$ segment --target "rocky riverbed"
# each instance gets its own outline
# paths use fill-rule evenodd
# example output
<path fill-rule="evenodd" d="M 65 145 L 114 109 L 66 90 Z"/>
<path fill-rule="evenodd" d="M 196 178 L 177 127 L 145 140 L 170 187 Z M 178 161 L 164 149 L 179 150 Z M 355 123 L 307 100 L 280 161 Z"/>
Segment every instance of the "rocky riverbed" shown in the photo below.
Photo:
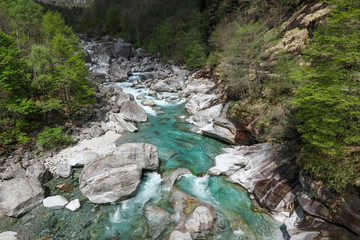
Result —
<path fill-rule="evenodd" d="M 133 49 L 132 45 L 121 40 L 106 37 L 98 41 L 83 41 L 84 47 L 88 52 L 87 64 L 91 72 L 91 79 L 96 85 L 96 103 L 92 108 L 80 110 L 69 124 L 68 131 L 73 134 L 76 144 L 58 152 L 47 153 L 39 157 L 33 152 L 20 151 L 5 159 L 0 172 L 0 210 L 3 215 L 0 219 L 0 239 L 35 239 L 39 238 L 60 239 L 273 239 L 355 239 L 360 232 L 359 199 L 353 196 L 336 205 L 338 212 L 330 211 L 334 203 L 325 197 L 332 195 L 316 183 L 309 181 L 295 165 L 295 155 L 282 150 L 282 146 L 265 144 L 231 147 L 227 144 L 235 144 L 237 129 L 226 117 L 229 104 L 224 102 L 224 93 L 212 80 L 170 64 L 162 63 L 158 56 L 150 56 L 141 49 Z"/>

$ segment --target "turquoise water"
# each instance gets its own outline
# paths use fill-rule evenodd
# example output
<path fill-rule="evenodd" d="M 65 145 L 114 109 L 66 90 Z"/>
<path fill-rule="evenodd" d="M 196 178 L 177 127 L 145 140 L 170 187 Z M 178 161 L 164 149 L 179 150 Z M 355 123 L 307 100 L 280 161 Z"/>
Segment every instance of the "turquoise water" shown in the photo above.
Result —
<path fill-rule="evenodd" d="M 157 105 L 163 108 L 162 114 L 148 107 L 144 107 L 148 113 L 148 121 L 137 125 L 139 131 L 135 133 L 123 133 L 121 138 L 117 140 L 117 145 L 128 142 L 146 142 L 155 145 L 158 149 L 161 164 L 158 172 L 149 172 L 145 174 L 135 197 L 117 204 L 96 206 L 86 200 L 78 189 L 78 179 L 81 169 L 77 169 L 73 177 L 69 179 L 54 178 L 46 185 L 47 195 L 61 194 L 69 200 L 79 198 L 82 202 L 82 207 L 76 212 L 71 212 L 67 210 L 47 210 L 40 205 L 20 219 L 13 219 L 6 221 L 0 221 L 0 231 L 13 230 L 18 232 L 27 239 L 127 239 L 152 239 L 150 230 L 144 215 L 146 206 L 154 205 L 159 206 L 173 214 L 171 193 L 162 178 L 179 167 L 188 168 L 192 173 L 181 177 L 174 186 L 196 197 L 201 201 L 213 206 L 217 210 L 216 231 L 206 239 L 224 239 L 228 240 L 237 239 L 283 239 L 278 224 L 267 215 L 253 210 L 247 192 L 239 186 L 225 181 L 223 177 L 214 177 L 206 174 L 208 169 L 213 166 L 215 156 L 221 153 L 221 148 L 228 146 L 221 142 L 191 132 L 192 125 L 186 123 L 184 119 L 187 115 L 184 109 L 184 99 L 178 101 L 155 100 Z M 166 223 L 161 223 L 166 225 L 166 230 L 156 239 L 161 239 L 173 230 L 176 220 L 174 219 Z M 147 93 L 146 89 L 138 89 L 124 88 L 124 91 L 137 95 Z M 55 186 L 66 183 L 69 188 L 65 190 L 60 190 Z M 120 85 L 126 88 L 126 82 Z"/>

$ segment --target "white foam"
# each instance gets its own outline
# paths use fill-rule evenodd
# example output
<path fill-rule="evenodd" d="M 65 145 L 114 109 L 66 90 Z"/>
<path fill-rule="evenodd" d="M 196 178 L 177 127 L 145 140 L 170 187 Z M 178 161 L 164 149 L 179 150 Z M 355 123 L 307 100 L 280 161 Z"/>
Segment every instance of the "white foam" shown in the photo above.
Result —
<path fill-rule="evenodd" d="M 110 221 L 113 223 L 118 223 L 128 220 L 123 217 L 126 216 L 126 213 L 136 214 L 136 212 L 141 212 L 146 203 L 153 199 L 156 202 L 160 200 L 162 193 L 161 195 L 162 188 L 161 184 L 163 180 L 159 174 L 155 172 L 149 173 L 145 183 L 139 190 L 135 197 L 125 201 L 123 201 L 119 207 L 117 207 L 114 213 L 110 214 Z"/>

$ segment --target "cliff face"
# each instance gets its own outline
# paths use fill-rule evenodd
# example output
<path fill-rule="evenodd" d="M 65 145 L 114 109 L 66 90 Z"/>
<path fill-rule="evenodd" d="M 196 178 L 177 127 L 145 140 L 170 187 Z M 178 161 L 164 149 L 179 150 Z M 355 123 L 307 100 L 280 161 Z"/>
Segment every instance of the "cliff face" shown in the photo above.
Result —
<path fill-rule="evenodd" d="M 95 0 L 37 0 L 37 2 L 46 4 L 50 4 L 58 6 L 69 7 L 77 6 L 78 7 L 85 7 L 92 3 Z"/>

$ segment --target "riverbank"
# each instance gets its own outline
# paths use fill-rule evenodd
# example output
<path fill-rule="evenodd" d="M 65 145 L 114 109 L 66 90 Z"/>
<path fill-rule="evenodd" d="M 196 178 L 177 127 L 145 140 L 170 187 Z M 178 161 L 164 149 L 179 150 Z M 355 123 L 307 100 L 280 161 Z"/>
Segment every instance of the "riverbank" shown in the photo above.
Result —
<path fill-rule="evenodd" d="M 111 239 L 128 238 L 145 239 L 149 237 L 156 239 L 192 239 L 205 237 L 209 239 L 283 239 L 279 226 L 284 222 L 288 231 L 284 233 L 285 238 L 299 239 L 331 236 L 335 239 L 348 239 L 355 236 L 338 227 L 317 219 L 309 225 L 309 216 L 304 215 L 296 200 L 304 186 L 295 163 L 295 155 L 283 154 L 272 146 L 266 144 L 229 148 L 226 143 L 235 143 L 237 130 L 226 118 L 228 104 L 224 103 L 223 92 L 211 79 L 194 74 L 170 64 L 163 64 L 158 57 L 150 56 L 140 49 L 133 50 L 131 45 L 119 39 L 104 38 L 100 41 L 84 41 L 84 47 L 89 53 L 88 63 L 92 80 L 97 82 L 95 111 L 87 116 L 86 124 L 73 126 L 74 138 L 78 141 L 76 145 L 55 153 L 49 153 L 40 158 L 36 157 L 22 160 L 13 165 L 11 161 L 1 175 L 0 191 L 3 196 L 22 196 L 25 188 L 37 188 L 26 196 L 26 202 L 7 198 L 1 204 L 17 211 L 4 211 L 9 216 L 22 218 L 1 217 L 0 231 L 15 230 L 25 239 L 46 237 L 53 238 L 68 238 Z M 43 198 L 58 195 L 65 197 L 67 201 L 79 199 L 80 207 L 75 213 L 63 208 L 66 204 L 47 207 L 42 203 Z M 261 211 L 272 213 L 278 221 L 277 223 Z M 236 184 L 242 185 L 251 195 L 252 201 L 242 188 Z M 47 183 L 49 171 L 54 177 Z M 20 189 L 13 189 L 15 179 Z M 206 173 L 226 176 L 222 177 L 210 176 Z M 221 155 L 221 149 L 226 147 L 225 155 Z M 114 203 L 126 199 L 120 203 Z"/>

